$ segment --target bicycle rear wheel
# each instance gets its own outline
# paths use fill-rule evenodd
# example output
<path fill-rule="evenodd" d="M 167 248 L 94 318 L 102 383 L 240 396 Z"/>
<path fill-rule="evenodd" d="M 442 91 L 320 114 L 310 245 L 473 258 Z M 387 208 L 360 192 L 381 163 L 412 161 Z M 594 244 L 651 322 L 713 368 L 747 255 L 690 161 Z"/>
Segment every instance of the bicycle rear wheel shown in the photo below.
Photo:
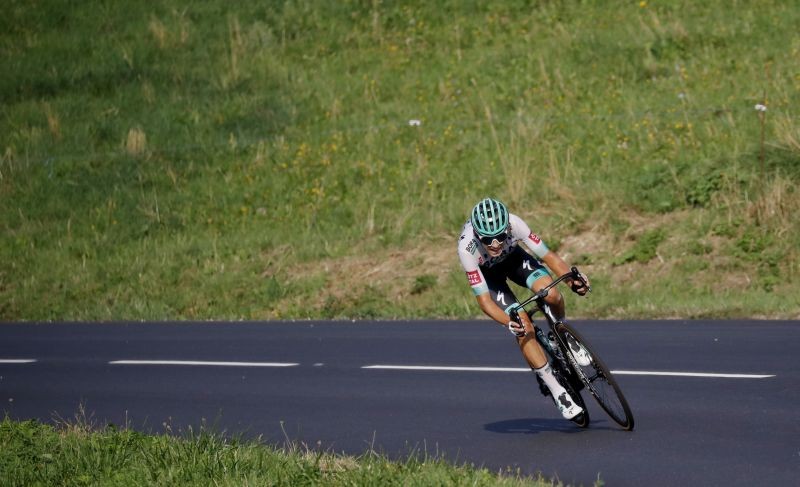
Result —
<path fill-rule="evenodd" d="M 634 419 L 630 407 L 617 382 L 607 367 L 582 336 L 567 323 L 559 323 L 556 327 L 556 331 L 567 346 L 567 353 L 570 363 L 585 386 L 598 403 L 613 420 L 626 430 L 631 431 L 634 426 Z M 576 344 L 583 348 L 588 356 L 589 361 L 588 365 L 583 366 L 579 364 L 573 348 Z"/>

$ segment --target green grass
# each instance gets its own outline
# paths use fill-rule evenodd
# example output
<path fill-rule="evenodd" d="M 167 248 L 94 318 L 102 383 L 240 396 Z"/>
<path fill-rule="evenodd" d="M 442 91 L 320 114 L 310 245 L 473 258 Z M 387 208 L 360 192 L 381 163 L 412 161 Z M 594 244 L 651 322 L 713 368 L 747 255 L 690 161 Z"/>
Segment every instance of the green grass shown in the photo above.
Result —
<path fill-rule="evenodd" d="M 470 317 L 478 313 L 454 253 L 455 240 L 473 202 L 486 195 L 498 196 L 571 261 L 579 262 L 595 284 L 591 299 L 570 301 L 570 312 L 593 317 L 800 316 L 798 276 L 800 143 L 797 107 L 800 101 L 800 11 L 788 2 L 633 2 L 568 1 L 550 2 L 249 2 L 113 1 L 85 3 L 6 1 L 0 34 L 0 320 L 243 319 L 326 317 Z M 759 102 L 769 107 L 762 120 L 754 107 Z"/>
<path fill-rule="evenodd" d="M 282 449 L 253 440 L 234 439 L 204 430 L 197 432 L 190 430 L 181 434 L 146 435 L 127 428 L 121 429 L 111 425 L 99 428 L 85 422 L 63 423 L 54 426 L 34 421 L 15 422 L 6 418 L 0 424 L 0 483 L 7 487 L 49 485 L 78 486 L 98 485 L 111 486 L 151 485 L 201 486 L 286 485 L 372 486 L 401 485 L 405 486 L 450 485 L 494 486 L 550 486 L 552 482 L 522 476 L 513 471 L 495 472 L 469 464 L 455 466 L 440 458 L 430 458 L 425 453 L 410 454 L 406 460 L 393 462 L 372 451 L 357 457 L 339 455 L 294 444 Z"/>

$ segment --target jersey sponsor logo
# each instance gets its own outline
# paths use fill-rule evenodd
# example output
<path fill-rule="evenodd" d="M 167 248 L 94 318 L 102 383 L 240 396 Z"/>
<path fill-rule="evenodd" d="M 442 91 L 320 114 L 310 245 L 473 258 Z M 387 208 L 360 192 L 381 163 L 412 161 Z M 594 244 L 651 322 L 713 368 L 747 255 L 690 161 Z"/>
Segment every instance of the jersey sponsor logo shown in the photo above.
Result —
<path fill-rule="evenodd" d="M 475 271 L 468 271 L 467 274 L 468 280 L 470 285 L 473 286 L 481 283 L 481 279 L 480 274 L 478 270 L 473 270 Z"/>
<path fill-rule="evenodd" d="M 505 296 L 503 292 L 498 292 L 496 298 L 496 302 L 501 303 L 504 307 L 508 305 L 507 304 L 505 300 Z"/>
<path fill-rule="evenodd" d="M 536 244 L 540 244 L 541 242 L 541 241 L 540 237 L 532 232 L 531 232 L 529 236 L 529 240 L 530 239 Z"/>
<path fill-rule="evenodd" d="M 504 261 L 510 255 L 512 250 L 516 248 L 516 246 L 507 246 L 503 250 L 499 256 L 491 257 L 488 253 L 484 253 L 485 261 L 483 265 L 485 267 L 491 267 Z"/>
<path fill-rule="evenodd" d="M 470 242 L 466 248 L 466 249 L 470 254 L 474 254 L 477 249 L 477 245 L 475 240 L 474 239 L 470 241 Z"/>

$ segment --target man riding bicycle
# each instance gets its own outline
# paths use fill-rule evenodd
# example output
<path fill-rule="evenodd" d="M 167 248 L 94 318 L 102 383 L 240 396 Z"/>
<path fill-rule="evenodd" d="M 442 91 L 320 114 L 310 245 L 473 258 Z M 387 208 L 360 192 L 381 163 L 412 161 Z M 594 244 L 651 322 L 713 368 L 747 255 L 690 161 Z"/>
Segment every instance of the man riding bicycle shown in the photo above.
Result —
<path fill-rule="evenodd" d="M 570 268 L 556 252 L 549 249 L 519 216 L 509 213 L 504 204 L 492 198 L 484 198 L 473 207 L 470 218 L 463 227 L 458 244 L 458 254 L 470 285 L 483 312 L 514 334 L 525 360 L 549 390 L 559 410 L 566 419 L 572 419 L 584 411 L 576 404 L 554 375 L 543 350 L 536 339 L 530 318 L 524 310 L 519 311 L 520 324 L 512 320 L 509 313 L 519 303 L 508 285 L 507 279 L 536 292 L 551 283 L 552 279 L 544 265 L 558 276 L 570 272 Z M 545 299 L 560 320 L 564 318 L 564 299 L 556 289 L 552 289 Z M 585 283 L 575 279 L 566 279 L 572 290 L 583 297 L 589 290 L 589 281 L 583 275 Z M 521 241 L 534 255 L 527 252 L 520 246 Z"/>

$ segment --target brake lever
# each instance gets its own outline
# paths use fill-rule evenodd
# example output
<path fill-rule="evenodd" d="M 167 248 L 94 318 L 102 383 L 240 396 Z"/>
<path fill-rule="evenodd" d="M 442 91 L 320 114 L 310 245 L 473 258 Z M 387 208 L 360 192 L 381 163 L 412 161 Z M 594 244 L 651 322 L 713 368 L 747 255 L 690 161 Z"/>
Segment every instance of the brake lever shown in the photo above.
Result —
<path fill-rule="evenodd" d="M 587 295 L 592 290 L 590 286 L 584 277 L 580 272 L 577 267 L 573 266 L 571 269 L 571 273 L 573 274 L 574 278 L 578 279 L 582 285 L 577 288 L 583 287 L 587 287 Z M 576 289 L 574 285 L 572 285 L 573 291 Z"/>

